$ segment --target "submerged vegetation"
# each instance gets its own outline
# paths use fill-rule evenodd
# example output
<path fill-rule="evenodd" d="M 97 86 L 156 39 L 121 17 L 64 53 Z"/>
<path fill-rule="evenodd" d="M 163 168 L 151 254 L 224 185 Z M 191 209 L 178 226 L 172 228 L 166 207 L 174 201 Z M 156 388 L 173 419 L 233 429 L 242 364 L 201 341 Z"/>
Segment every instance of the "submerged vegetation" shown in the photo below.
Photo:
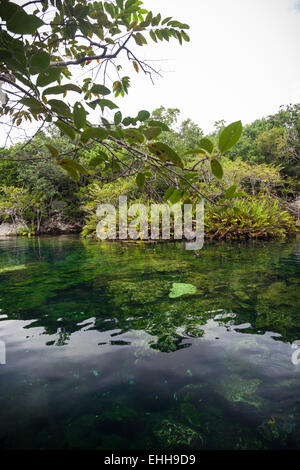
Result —
<path fill-rule="evenodd" d="M 299 366 L 291 363 L 292 345 L 299 337 L 299 245 L 296 241 L 248 242 L 207 242 L 198 256 L 185 250 L 182 244 L 141 245 L 130 247 L 118 244 L 99 243 L 74 236 L 23 238 L 0 240 L 1 307 L 0 326 L 8 348 L 8 356 L 15 366 L 0 371 L 6 379 L 1 381 L 1 399 L 5 401 L 0 426 L 1 447 L 28 449 L 157 449 L 161 450 L 234 449 L 299 449 L 300 428 L 299 385 Z M 13 327 L 14 340 L 11 344 L 11 331 Z"/>

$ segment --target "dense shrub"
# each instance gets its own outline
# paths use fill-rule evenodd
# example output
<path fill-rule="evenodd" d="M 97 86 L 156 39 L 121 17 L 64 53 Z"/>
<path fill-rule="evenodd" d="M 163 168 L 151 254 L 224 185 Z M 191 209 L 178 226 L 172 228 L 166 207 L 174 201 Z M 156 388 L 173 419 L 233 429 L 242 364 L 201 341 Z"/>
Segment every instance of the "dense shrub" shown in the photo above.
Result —
<path fill-rule="evenodd" d="M 236 199 L 229 208 L 225 208 L 222 206 L 206 206 L 205 215 L 205 232 L 208 237 L 225 239 L 248 238 L 252 239 L 257 238 L 284 237 L 288 234 L 296 231 L 296 226 L 295 221 L 289 213 L 281 208 L 278 200 L 264 196 L 252 198 Z"/>

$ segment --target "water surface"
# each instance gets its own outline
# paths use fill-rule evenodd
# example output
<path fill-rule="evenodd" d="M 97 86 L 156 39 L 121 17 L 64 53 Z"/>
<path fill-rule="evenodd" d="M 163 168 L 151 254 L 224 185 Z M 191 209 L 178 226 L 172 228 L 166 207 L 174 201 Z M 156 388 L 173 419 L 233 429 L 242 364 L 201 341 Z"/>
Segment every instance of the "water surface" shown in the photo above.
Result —
<path fill-rule="evenodd" d="M 300 337 L 300 277 L 300 246 L 298 241 L 258 243 L 207 243 L 197 255 L 185 250 L 183 244 L 129 245 L 84 241 L 75 236 L 0 239 L 0 339 L 6 347 L 6 364 L 0 365 L 0 449 L 102 449 L 109 450 L 132 449 L 300 449 L 300 366 L 292 362 L 292 353 L 297 363 L 297 350 L 291 347 Z M 175 298 L 169 296 L 174 283 L 192 284 L 197 289 L 195 293 Z"/>

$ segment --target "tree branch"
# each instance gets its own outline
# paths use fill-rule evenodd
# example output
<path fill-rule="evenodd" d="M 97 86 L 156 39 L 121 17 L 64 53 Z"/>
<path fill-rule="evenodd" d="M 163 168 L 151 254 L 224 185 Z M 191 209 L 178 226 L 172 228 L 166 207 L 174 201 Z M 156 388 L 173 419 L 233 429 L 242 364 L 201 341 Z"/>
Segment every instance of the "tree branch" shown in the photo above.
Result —
<path fill-rule="evenodd" d="M 25 94 L 30 97 L 32 97 L 32 95 L 26 90 L 19 85 L 17 84 L 13 81 L 2 75 L 0 75 L 0 81 L 2 81 L 9 84 L 10 85 L 16 88 Z"/>
<path fill-rule="evenodd" d="M 56 62 L 52 62 L 51 61 L 50 66 L 57 67 L 59 66 L 78 65 L 82 63 L 87 61 L 91 61 L 101 59 L 111 59 L 116 58 L 120 51 L 125 48 L 126 45 L 131 37 L 133 33 L 132 31 L 124 42 L 117 50 L 114 54 L 106 55 L 107 50 L 107 46 L 103 54 L 98 55 L 94 56 L 86 56 L 82 58 L 75 60 L 64 61 Z"/>

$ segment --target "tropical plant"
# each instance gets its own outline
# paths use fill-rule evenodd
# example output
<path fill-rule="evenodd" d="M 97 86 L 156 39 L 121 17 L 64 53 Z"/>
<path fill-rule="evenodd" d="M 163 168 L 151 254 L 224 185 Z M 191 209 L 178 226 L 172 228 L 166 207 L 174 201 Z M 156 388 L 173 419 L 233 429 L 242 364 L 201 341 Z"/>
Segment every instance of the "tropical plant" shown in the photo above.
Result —
<path fill-rule="evenodd" d="M 231 206 L 215 206 L 207 205 L 205 213 L 205 232 L 208 237 L 213 238 L 226 239 L 249 238 L 259 238 L 284 237 L 289 233 L 296 232 L 296 226 L 295 221 L 291 215 L 281 207 L 278 201 L 266 196 L 259 197 L 254 197 L 234 200 Z"/>

